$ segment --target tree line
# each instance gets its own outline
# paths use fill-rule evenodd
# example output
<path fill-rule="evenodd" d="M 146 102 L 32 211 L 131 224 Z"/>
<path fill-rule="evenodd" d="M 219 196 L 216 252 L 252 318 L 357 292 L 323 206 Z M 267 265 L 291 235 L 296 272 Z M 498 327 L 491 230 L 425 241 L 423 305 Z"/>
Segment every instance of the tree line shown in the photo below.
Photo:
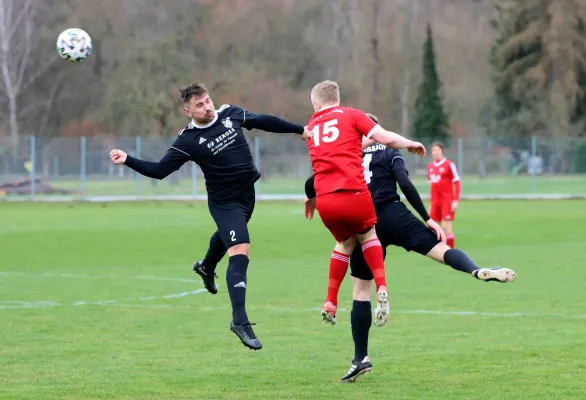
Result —
<path fill-rule="evenodd" d="M 546 137 L 583 137 L 586 118 L 586 39 L 585 35 L 586 3 L 579 0 L 233 0 L 44 0 L 0 0 L 0 149 L 6 150 L 19 145 L 27 134 L 41 137 L 109 135 L 116 136 L 171 136 L 186 123 L 178 103 L 178 87 L 197 80 L 208 84 L 216 103 L 235 102 L 255 111 L 271 113 L 304 123 L 312 112 L 307 93 L 314 83 L 324 79 L 335 79 L 341 83 L 344 103 L 377 114 L 386 128 L 425 138 L 448 140 L 452 137 L 486 136 L 515 139 L 535 135 Z M 55 48 L 56 36 L 67 27 L 79 27 L 91 33 L 94 46 L 93 55 L 82 64 L 70 64 L 58 58 Z"/>

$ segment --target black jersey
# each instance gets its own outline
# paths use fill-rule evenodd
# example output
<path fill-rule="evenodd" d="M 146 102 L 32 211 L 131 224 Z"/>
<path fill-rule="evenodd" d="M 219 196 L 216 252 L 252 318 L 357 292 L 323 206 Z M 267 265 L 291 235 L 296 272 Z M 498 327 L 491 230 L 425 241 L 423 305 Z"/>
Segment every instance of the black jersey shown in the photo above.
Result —
<path fill-rule="evenodd" d="M 180 131 L 176 140 L 159 163 L 151 163 L 128 156 L 124 164 L 144 175 L 160 179 L 179 169 L 184 163 L 190 160 L 198 164 L 203 172 L 206 184 L 206 188 L 210 201 L 228 201 L 237 197 L 243 189 L 253 184 L 260 178 L 260 174 L 255 165 L 247 140 L 243 133 L 243 128 L 249 129 L 258 129 L 281 133 L 303 133 L 304 127 L 298 124 L 294 124 L 273 116 L 252 113 L 238 106 L 232 105 L 223 105 L 216 112 L 215 119 L 205 125 L 199 125 L 192 122 L 184 129 Z"/>
<path fill-rule="evenodd" d="M 364 176 L 370 190 L 373 202 L 375 206 L 385 202 L 393 202 L 400 201 L 400 197 L 398 193 L 397 181 L 394 172 L 400 169 L 406 171 L 405 161 L 398 150 L 388 148 L 381 144 L 375 144 L 368 147 L 363 150 L 363 158 Z"/>
<path fill-rule="evenodd" d="M 231 105 L 224 105 L 217 110 L 215 119 L 203 126 L 191 123 L 181 131 L 169 151 L 176 151 L 176 158 L 183 158 L 184 162 L 191 160 L 198 164 L 204 175 L 208 196 L 213 200 L 228 199 L 239 192 L 245 187 L 255 182 L 260 178 L 260 174 L 256 167 L 246 138 L 243 133 L 243 124 L 247 117 L 254 118 L 254 114 L 246 112 L 243 108 Z"/>

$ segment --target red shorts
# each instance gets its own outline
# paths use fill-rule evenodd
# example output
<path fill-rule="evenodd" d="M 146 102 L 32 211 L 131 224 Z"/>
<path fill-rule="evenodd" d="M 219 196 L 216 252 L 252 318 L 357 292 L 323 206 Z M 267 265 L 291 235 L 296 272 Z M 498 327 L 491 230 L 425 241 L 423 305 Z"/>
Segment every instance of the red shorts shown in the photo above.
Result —
<path fill-rule="evenodd" d="M 363 191 L 359 190 L 342 190 L 316 197 L 316 208 L 322 221 L 332 234 L 338 243 L 358 234 L 366 233 L 370 229 L 374 227 L 377 221 L 376 214 L 370 193 L 368 190 Z"/>
<path fill-rule="evenodd" d="M 431 202 L 430 211 L 430 218 L 436 221 L 453 221 L 455 218 L 455 212 L 451 210 L 452 199 L 440 199 L 442 200 L 433 201 Z"/>

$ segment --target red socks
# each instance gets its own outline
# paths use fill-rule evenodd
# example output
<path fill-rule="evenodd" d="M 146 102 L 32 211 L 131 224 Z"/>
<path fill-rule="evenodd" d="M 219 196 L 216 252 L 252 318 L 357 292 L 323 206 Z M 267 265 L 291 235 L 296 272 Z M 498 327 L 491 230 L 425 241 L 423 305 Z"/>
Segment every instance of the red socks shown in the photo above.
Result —
<path fill-rule="evenodd" d="M 339 289 L 345 276 L 348 269 L 349 263 L 349 256 L 345 254 L 340 253 L 334 250 L 331 256 L 330 262 L 328 290 L 327 297 L 326 301 L 329 301 L 333 303 L 333 305 L 337 306 Z"/>
<path fill-rule="evenodd" d="M 328 291 L 326 300 L 337 306 L 339 289 L 346 274 L 349 266 L 349 255 L 343 254 L 334 250 L 331 255 L 329 273 Z M 385 274 L 383 252 L 379 239 L 372 239 L 362 244 L 363 255 L 365 260 L 372 272 L 377 289 L 381 286 L 386 286 L 386 279 Z"/>
<path fill-rule="evenodd" d="M 446 243 L 450 248 L 454 248 L 455 242 L 455 238 L 454 234 L 450 234 L 446 236 Z"/>
<path fill-rule="evenodd" d="M 383 253 L 381 245 L 379 240 L 376 238 L 368 241 L 362 244 L 362 249 L 364 258 L 370 269 L 373 275 L 377 289 L 381 286 L 386 286 L 386 279 L 385 274 Z"/>

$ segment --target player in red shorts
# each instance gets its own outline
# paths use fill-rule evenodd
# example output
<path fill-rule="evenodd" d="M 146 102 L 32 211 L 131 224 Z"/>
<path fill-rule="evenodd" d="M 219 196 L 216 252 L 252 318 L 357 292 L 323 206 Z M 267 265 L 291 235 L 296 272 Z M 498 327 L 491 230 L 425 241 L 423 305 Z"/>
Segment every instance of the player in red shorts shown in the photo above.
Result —
<path fill-rule="evenodd" d="M 455 217 L 455 213 L 458 206 L 461 188 L 460 183 L 460 178 L 455 164 L 444 156 L 444 147 L 442 143 L 438 142 L 434 142 L 431 147 L 431 151 L 433 162 L 429 163 L 428 168 L 428 179 L 430 183 L 430 195 L 431 199 L 430 214 L 431 219 L 435 221 L 441 222 L 441 226 L 445 232 L 446 236 L 446 243 L 450 248 L 454 248 L 455 243 L 455 239 L 452 228 L 452 223 Z"/>
<path fill-rule="evenodd" d="M 377 304 L 374 317 L 374 324 L 381 327 L 387 321 L 389 313 L 389 299 L 386 282 L 382 247 L 377 237 L 374 227 L 377 221 L 375 210 L 364 176 L 362 153 L 362 139 L 366 137 L 392 148 L 400 149 L 405 148 L 424 157 L 426 148 L 420 143 L 414 142 L 394 133 L 385 130 L 369 118 L 364 112 L 348 107 L 341 107 L 338 83 L 331 81 L 324 81 L 314 86 L 311 93 L 311 100 L 315 111 L 306 128 L 313 134 L 307 142 L 315 178 L 316 204 L 321 220 L 335 238 L 337 243 L 331 256 L 329 274 L 328 295 L 322 311 L 322 318 L 334 324 L 337 305 L 337 295 L 342 281 L 348 269 L 349 257 L 354 248 L 356 238 L 361 244 L 365 260 L 372 272 L 377 289 Z"/>

